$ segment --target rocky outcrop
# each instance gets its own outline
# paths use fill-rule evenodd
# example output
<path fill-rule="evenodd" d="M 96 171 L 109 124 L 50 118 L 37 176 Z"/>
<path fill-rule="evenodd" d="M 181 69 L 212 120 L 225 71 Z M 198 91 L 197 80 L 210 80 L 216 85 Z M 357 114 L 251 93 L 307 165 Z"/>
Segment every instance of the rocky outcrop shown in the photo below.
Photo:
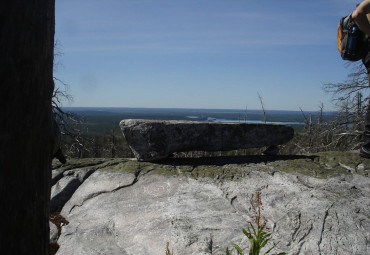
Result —
<path fill-rule="evenodd" d="M 265 251 L 276 243 L 275 253 L 283 251 L 290 255 L 297 254 L 320 254 L 324 255 L 345 254 L 369 254 L 370 232 L 370 161 L 359 158 L 358 153 L 327 152 L 308 156 L 261 156 L 185 159 L 169 159 L 160 163 L 140 162 L 134 160 L 124 159 L 84 161 L 90 165 L 85 167 L 76 160 L 72 160 L 61 168 L 55 167 L 55 171 L 94 171 L 82 183 L 63 207 L 61 214 L 70 224 L 63 226 L 58 242 L 60 246 L 57 254 L 108 254 L 163 255 L 168 241 L 175 255 L 202 254 L 225 254 L 227 245 L 231 249 L 231 242 L 236 243 L 243 247 L 249 247 L 249 243 L 241 231 L 254 214 L 251 206 L 255 191 L 259 192 L 264 206 L 263 215 L 267 218 L 272 237 Z M 71 174 L 60 178 L 60 183 Z"/>
<path fill-rule="evenodd" d="M 189 121 L 174 121 L 140 120 L 129 119 L 120 121 L 120 126 L 124 136 L 135 157 L 140 161 L 151 161 L 166 158 L 175 152 L 196 151 L 223 151 L 252 148 L 259 148 L 272 145 L 274 149 L 278 145 L 286 143 L 293 138 L 294 131 L 291 127 L 283 125 L 234 123 L 197 122 Z M 276 150 L 270 149 L 271 152 Z"/>
<path fill-rule="evenodd" d="M 73 169 L 75 170 L 64 171 L 63 176 L 56 184 L 52 186 L 51 192 L 50 207 L 50 211 L 52 212 L 59 209 L 69 200 L 76 190 L 81 184 L 94 170 L 82 169 L 84 170 Z"/>

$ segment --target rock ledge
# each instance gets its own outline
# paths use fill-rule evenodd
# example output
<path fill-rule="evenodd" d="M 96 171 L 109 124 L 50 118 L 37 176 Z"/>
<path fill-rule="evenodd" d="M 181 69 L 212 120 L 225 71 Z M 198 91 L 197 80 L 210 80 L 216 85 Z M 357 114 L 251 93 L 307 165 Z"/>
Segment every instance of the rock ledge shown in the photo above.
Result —
<path fill-rule="evenodd" d="M 189 159 L 169 159 L 160 163 L 141 162 L 127 159 L 98 159 L 70 160 L 69 164 L 63 166 L 55 165 L 54 176 L 62 174 L 57 183 L 59 192 L 52 193 L 58 196 L 75 178 L 80 184 L 62 208 L 61 214 L 69 224 L 63 226 L 58 242 L 60 246 L 57 254 L 64 255 L 76 254 L 163 255 L 167 241 L 176 255 L 224 255 L 227 245 L 230 249 L 232 241 L 246 248 L 250 245 L 241 231 L 253 214 L 251 207 L 254 192 L 259 191 L 264 205 L 263 215 L 269 220 L 268 224 L 272 232 L 272 238 L 265 251 L 275 243 L 275 253 L 286 251 L 288 255 L 299 254 L 352 255 L 369 254 L 370 232 L 370 160 L 361 159 L 357 153 L 341 152 L 327 152 L 304 156 L 261 156 Z M 82 178 L 84 172 L 89 175 Z"/>

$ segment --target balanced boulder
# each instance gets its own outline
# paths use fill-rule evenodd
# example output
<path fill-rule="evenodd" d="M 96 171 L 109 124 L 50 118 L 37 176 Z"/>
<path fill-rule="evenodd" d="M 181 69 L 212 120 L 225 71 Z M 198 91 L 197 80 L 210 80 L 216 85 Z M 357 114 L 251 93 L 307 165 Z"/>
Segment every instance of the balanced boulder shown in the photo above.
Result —
<path fill-rule="evenodd" d="M 136 158 L 140 161 L 151 161 L 166 158 L 175 152 L 196 151 L 223 151 L 252 148 L 259 148 L 267 146 L 275 146 L 286 143 L 293 138 L 294 132 L 293 128 L 285 125 L 263 124 L 233 123 L 207 122 L 181 121 L 168 121 L 133 119 L 128 119 L 120 121 L 120 127 L 129 146 Z"/>

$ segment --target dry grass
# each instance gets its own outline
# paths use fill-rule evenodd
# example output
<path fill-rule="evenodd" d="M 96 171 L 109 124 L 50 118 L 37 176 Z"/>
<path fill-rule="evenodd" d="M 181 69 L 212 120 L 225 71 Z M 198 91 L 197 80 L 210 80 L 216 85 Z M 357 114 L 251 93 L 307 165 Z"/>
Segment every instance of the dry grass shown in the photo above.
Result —
<path fill-rule="evenodd" d="M 69 223 L 64 217 L 60 215 L 60 211 L 55 211 L 50 214 L 49 219 L 52 223 L 56 225 L 58 230 L 58 239 L 61 233 L 61 227 L 65 225 L 68 225 Z M 59 248 L 59 244 L 56 242 L 52 242 L 54 243 L 50 243 L 50 254 L 53 255 L 57 252 Z"/>

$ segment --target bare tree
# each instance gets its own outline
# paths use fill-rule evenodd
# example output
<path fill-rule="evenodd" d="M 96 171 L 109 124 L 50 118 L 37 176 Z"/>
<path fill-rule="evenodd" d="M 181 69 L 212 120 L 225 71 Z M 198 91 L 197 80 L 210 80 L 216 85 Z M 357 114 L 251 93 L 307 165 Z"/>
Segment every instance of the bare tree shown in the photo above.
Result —
<path fill-rule="evenodd" d="M 366 107 L 368 102 L 370 98 L 367 90 L 369 89 L 369 83 L 366 70 L 361 62 L 360 62 L 353 65 L 350 73 L 345 81 L 336 83 L 325 83 L 323 86 L 324 91 L 332 95 L 332 99 L 338 109 L 339 114 L 338 117 L 338 123 L 345 125 L 351 125 L 356 124 L 356 126 L 363 123 L 363 118 Z M 365 97 L 362 95 L 366 95 Z"/>
<path fill-rule="evenodd" d="M 69 145 L 64 144 L 63 149 L 66 155 L 70 156 L 79 157 L 83 157 L 86 151 L 88 151 L 87 144 L 90 143 L 94 143 L 93 139 L 89 139 L 83 136 L 83 132 L 86 131 L 85 121 L 83 117 L 73 112 L 67 111 L 62 108 L 63 103 L 71 103 L 73 100 L 73 96 L 69 92 L 69 85 L 60 79 L 54 76 L 53 78 L 54 84 L 54 90 L 52 98 L 52 105 L 54 117 L 64 139 L 65 140 L 69 138 L 73 142 Z M 62 55 L 60 47 L 58 45 L 58 49 L 54 53 L 54 57 L 59 57 Z M 54 64 L 54 70 L 56 70 L 58 66 L 62 66 L 60 62 L 56 63 L 58 64 Z M 54 45 L 56 48 L 57 44 Z"/>
<path fill-rule="evenodd" d="M 354 141 L 354 148 L 359 146 L 364 125 L 364 116 L 369 99 L 370 99 L 368 91 L 369 87 L 369 82 L 367 74 L 367 71 L 361 62 L 353 64 L 351 72 L 344 82 L 334 83 L 326 83 L 323 87 L 325 92 L 332 94 L 332 98 L 336 105 L 338 110 L 338 114 L 335 121 L 338 130 L 341 130 L 337 136 L 343 139 L 347 136 L 351 136 L 350 140 Z"/>
<path fill-rule="evenodd" d="M 266 114 L 264 105 L 263 100 L 259 93 L 258 94 L 258 95 L 261 105 L 263 113 L 263 120 L 266 125 Z"/>
<path fill-rule="evenodd" d="M 114 124 L 112 128 L 111 139 L 111 158 L 114 158 L 116 155 L 116 141 L 115 130 L 115 126 Z"/>
<path fill-rule="evenodd" d="M 51 100 L 53 91 L 53 58 L 54 36 L 54 0 L 1 0 L 0 5 L 0 82 L 1 122 L 0 129 L 1 163 L 2 175 L 0 179 L 1 213 L 0 254 L 48 254 L 49 246 L 49 208 L 52 153 L 53 149 L 52 114 Z"/>
<path fill-rule="evenodd" d="M 70 137 L 73 141 L 72 145 L 67 148 L 66 155 L 74 154 L 71 152 L 77 150 L 80 155 L 85 147 L 85 142 L 86 138 L 83 137 L 82 132 L 85 127 L 83 117 L 80 116 L 72 112 L 65 111 L 62 107 L 62 102 L 72 102 L 73 98 L 68 91 L 68 84 L 53 76 L 55 87 L 52 98 L 52 105 L 54 117 L 60 129 L 61 133 L 63 137 Z"/>
<path fill-rule="evenodd" d="M 332 100 L 335 104 L 337 109 L 334 119 L 324 121 L 323 110 L 325 106 L 321 103 L 319 106 L 319 111 L 317 121 L 313 119 L 311 115 L 307 116 L 301 108 L 305 123 L 304 132 L 299 134 L 299 137 L 293 141 L 295 153 L 315 152 L 329 150 L 350 150 L 357 149 L 361 146 L 364 122 L 364 116 L 369 96 L 364 97 L 363 95 L 368 95 L 366 90 L 369 88 L 368 81 L 367 72 L 361 63 L 355 63 L 352 68 L 350 73 L 345 81 L 336 83 L 327 83 L 323 85 L 324 91 L 332 95 Z"/>
<path fill-rule="evenodd" d="M 73 102 L 73 97 L 69 91 L 70 85 L 55 76 L 53 77 L 54 85 L 54 89 L 52 99 L 53 114 L 56 122 L 60 130 L 63 139 L 62 140 L 61 149 L 66 156 L 75 157 L 85 157 L 86 155 L 90 156 L 88 148 L 90 144 L 94 143 L 94 139 L 85 137 L 83 133 L 87 130 L 84 118 L 81 116 L 73 112 L 67 111 L 61 106 L 66 103 L 69 104 Z M 53 68 L 54 72 L 57 72 L 59 68 L 63 66 L 60 58 L 63 54 L 61 45 L 59 41 L 55 40 L 54 47 L 54 63 Z M 71 143 L 66 144 L 65 140 L 72 141 Z"/>
<path fill-rule="evenodd" d="M 355 63 L 352 67 L 351 73 L 347 77 L 346 81 L 335 83 L 325 83 L 323 86 L 324 91 L 332 95 L 332 98 L 334 102 L 340 105 L 346 101 L 352 101 L 356 97 L 359 92 L 364 93 L 369 87 L 369 83 L 366 70 L 361 62 Z M 368 101 L 370 97 L 361 98 L 362 105 L 365 105 L 364 102 Z M 357 107 L 354 104 L 353 107 Z"/>

